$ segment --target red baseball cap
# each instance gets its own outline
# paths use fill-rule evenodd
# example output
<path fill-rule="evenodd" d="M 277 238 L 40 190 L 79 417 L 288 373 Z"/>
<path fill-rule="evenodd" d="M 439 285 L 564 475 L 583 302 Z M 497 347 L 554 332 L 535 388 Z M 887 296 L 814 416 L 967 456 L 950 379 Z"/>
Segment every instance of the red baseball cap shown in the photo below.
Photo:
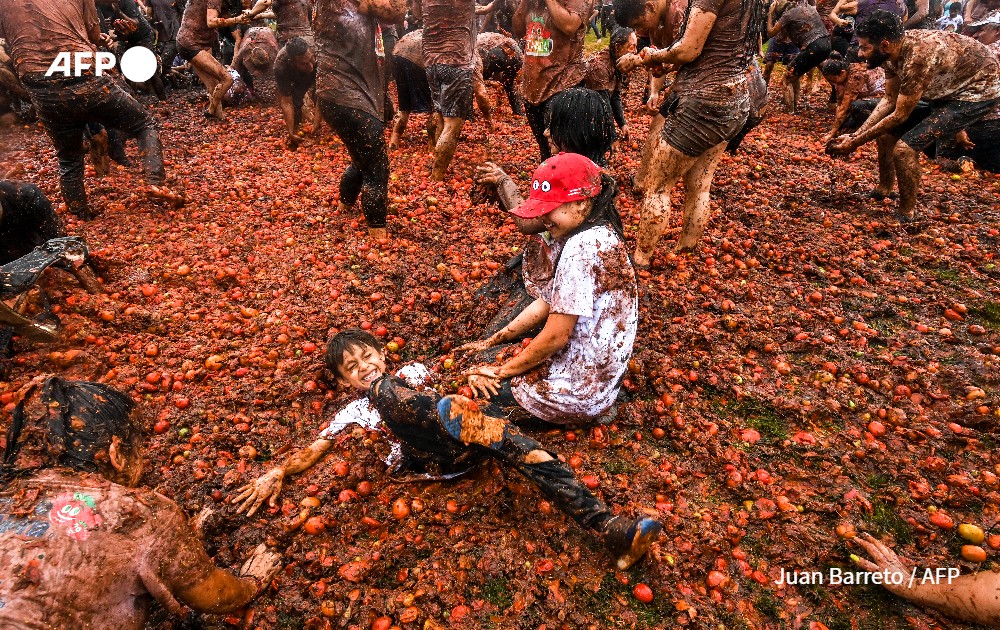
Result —
<path fill-rule="evenodd" d="M 542 163 L 534 172 L 530 195 L 528 199 L 511 213 L 525 219 L 540 217 L 554 210 L 564 203 L 592 198 L 599 194 L 602 189 L 600 168 L 587 157 L 572 153 L 559 153 Z"/>

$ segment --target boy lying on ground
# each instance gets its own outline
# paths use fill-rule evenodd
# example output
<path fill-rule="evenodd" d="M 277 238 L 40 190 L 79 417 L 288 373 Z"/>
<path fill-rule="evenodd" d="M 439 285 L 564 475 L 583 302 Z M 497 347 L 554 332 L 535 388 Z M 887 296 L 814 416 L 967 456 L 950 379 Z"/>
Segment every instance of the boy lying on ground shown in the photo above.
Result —
<path fill-rule="evenodd" d="M 661 524 L 652 518 L 642 517 L 631 520 L 616 515 L 579 481 L 568 466 L 505 420 L 484 415 L 473 401 L 461 396 L 440 397 L 434 390 L 421 388 L 428 374 L 424 366 L 409 366 L 395 375 L 387 372 L 385 356 L 377 339 L 360 329 L 338 333 L 327 345 L 326 365 L 341 385 L 367 395 L 344 408 L 313 444 L 294 454 L 283 464 L 241 489 L 234 502 L 241 503 L 237 511 L 253 515 L 266 500 L 274 508 L 285 476 L 304 471 L 319 461 L 332 445 L 333 434 L 352 422 L 373 429 L 379 420 L 402 443 L 408 456 L 454 470 L 493 458 L 525 476 L 537 486 L 543 495 L 581 525 L 599 535 L 621 570 L 626 568 L 642 557 L 659 535 Z"/>
<path fill-rule="evenodd" d="M 280 556 L 259 545 L 237 576 L 215 566 L 175 502 L 138 485 L 143 463 L 140 419 L 133 413 L 134 404 L 128 396 L 103 384 L 38 377 L 17 393 L 18 400 L 7 436 L 0 477 L 0 628 L 112 628 L 126 630 L 144 628 L 154 598 L 171 613 L 183 615 L 185 606 L 203 613 L 227 613 L 245 606 L 267 586 L 280 568 Z"/>

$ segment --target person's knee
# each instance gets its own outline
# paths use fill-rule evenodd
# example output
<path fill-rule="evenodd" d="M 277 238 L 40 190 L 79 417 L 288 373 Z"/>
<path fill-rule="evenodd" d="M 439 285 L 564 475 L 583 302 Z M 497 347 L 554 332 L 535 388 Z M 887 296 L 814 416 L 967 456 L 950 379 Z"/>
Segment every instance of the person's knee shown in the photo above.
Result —
<path fill-rule="evenodd" d="M 898 162 L 911 161 L 916 158 L 917 151 L 904 142 L 899 140 L 892 149 L 893 158 Z"/>

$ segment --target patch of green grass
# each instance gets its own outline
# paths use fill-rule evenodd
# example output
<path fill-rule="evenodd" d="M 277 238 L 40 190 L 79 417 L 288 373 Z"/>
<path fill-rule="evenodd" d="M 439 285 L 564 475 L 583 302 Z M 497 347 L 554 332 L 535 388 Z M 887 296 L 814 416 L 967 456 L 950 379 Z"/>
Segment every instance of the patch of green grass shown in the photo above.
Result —
<path fill-rule="evenodd" d="M 739 401 L 732 401 L 725 404 L 715 405 L 717 414 L 728 416 L 737 416 L 742 419 L 744 424 L 757 430 L 760 434 L 763 441 L 768 444 L 782 441 L 788 437 L 788 430 L 787 423 L 772 406 L 762 401 L 753 399 L 747 399 Z"/>
<path fill-rule="evenodd" d="M 901 327 L 900 322 L 883 318 L 873 318 L 868 321 L 869 325 L 878 332 L 880 337 L 890 338 L 895 336 L 897 330 Z"/>
<path fill-rule="evenodd" d="M 871 500 L 872 508 L 871 513 L 866 515 L 865 519 L 874 531 L 880 535 L 891 534 L 899 544 L 909 544 L 913 542 L 913 535 L 909 524 L 900 517 L 897 510 L 880 499 Z"/>
<path fill-rule="evenodd" d="M 874 473 L 868 477 L 866 481 L 870 489 L 879 490 L 884 488 L 892 481 L 891 477 L 882 473 Z"/>
<path fill-rule="evenodd" d="M 673 610 L 668 597 L 657 597 L 651 604 L 644 604 L 635 599 L 631 585 L 643 581 L 641 571 L 634 567 L 630 572 L 631 578 L 628 585 L 623 585 L 609 573 L 604 576 L 596 592 L 583 591 L 589 601 L 587 608 L 607 623 L 604 627 L 621 627 L 621 621 L 619 616 L 620 600 L 628 602 L 628 606 L 635 614 L 640 628 L 652 628 L 663 627 L 664 620 L 672 618 Z"/>
<path fill-rule="evenodd" d="M 629 461 L 623 458 L 615 457 L 606 462 L 604 465 L 606 472 L 613 475 L 622 474 L 633 475 L 638 472 L 635 466 Z"/>
<path fill-rule="evenodd" d="M 756 592 L 753 598 L 754 605 L 757 612 L 766 618 L 775 620 L 780 618 L 781 609 L 781 605 L 770 590 L 761 588 L 755 590 Z"/>
<path fill-rule="evenodd" d="M 1000 302 L 989 301 L 972 309 L 972 314 L 986 323 L 986 325 L 992 329 L 1000 328 Z"/>
<path fill-rule="evenodd" d="M 502 576 L 486 581 L 481 588 L 483 598 L 499 610 L 507 610 L 513 603 L 514 598 L 507 578 Z"/>
<path fill-rule="evenodd" d="M 304 618 L 299 615 L 295 615 L 284 612 L 279 612 L 277 616 L 277 620 L 276 624 L 278 629 L 285 630 L 299 630 L 304 628 Z"/>
<path fill-rule="evenodd" d="M 962 274 L 955 270 L 947 267 L 939 267 L 934 270 L 934 273 L 938 280 L 944 282 L 959 282 L 962 278 Z"/>

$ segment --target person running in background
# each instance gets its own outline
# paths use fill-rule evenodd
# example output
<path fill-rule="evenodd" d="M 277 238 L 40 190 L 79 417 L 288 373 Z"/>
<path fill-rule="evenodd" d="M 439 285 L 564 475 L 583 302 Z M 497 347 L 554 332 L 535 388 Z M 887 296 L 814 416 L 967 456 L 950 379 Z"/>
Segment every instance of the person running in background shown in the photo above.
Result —
<path fill-rule="evenodd" d="M 473 115 L 475 61 L 476 53 L 476 6 L 474 0 L 422 0 L 421 5 L 423 25 L 422 53 L 434 107 L 431 129 L 434 146 L 434 160 L 431 179 L 442 181 L 454 155 L 462 128 Z"/>
<path fill-rule="evenodd" d="M 64 77 L 58 74 L 45 76 L 59 53 L 95 54 L 98 45 L 106 43 L 100 31 L 100 19 L 93 0 L 0 0 L 0 37 L 6 40 L 20 81 L 29 92 L 43 124 L 56 149 L 60 171 L 60 186 L 68 211 L 86 220 L 96 216 L 88 204 L 84 182 L 84 132 L 88 123 L 99 123 L 106 127 L 117 129 L 138 140 L 145 175 L 151 194 L 157 195 L 165 177 L 160 139 L 155 120 L 137 100 L 123 90 L 108 76 L 97 77 L 91 74 Z"/>
<path fill-rule="evenodd" d="M 832 52 L 831 39 L 821 17 L 815 7 L 808 4 L 803 0 L 778 0 L 770 7 L 768 25 L 768 36 L 773 38 L 780 33 L 790 40 L 800 51 L 788 67 L 784 77 L 784 103 L 793 114 L 797 112 L 799 99 L 801 78 L 825 60 Z"/>
<path fill-rule="evenodd" d="M 729 142 L 738 135 L 749 118 L 751 107 L 747 78 L 750 66 L 759 51 L 764 9 L 761 0 L 692 0 L 678 41 L 666 49 L 644 49 L 641 59 L 623 58 L 618 65 L 626 67 L 638 63 L 656 72 L 663 72 L 666 66 L 679 66 L 671 91 L 660 110 L 664 123 L 657 137 L 651 137 L 652 151 L 644 157 L 644 176 L 638 179 L 644 195 L 636 247 L 632 260 L 638 267 L 649 268 L 657 244 L 671 221 L 670 194 L 675 185 L 683 178 L 685 191 L 683 229 L 676 250 L 689 251 L 696 247 L 710 216 L 710 188 L 716 166 Z M 623 24 L 635 28 L 637 24 L 653 26 L 661 23 L 668 10 L 667 2 L 654 3 L 649 0 L 616 0 L 615 13 Z"/>
<path fill-rule="evenodd" d="M 190 63 L 195 73 L 207 90 L 209 101 L 205 115 L 223 121 L 225 117 L 222 100 L 231 87 L 233 80 L 225 66 L 216 59 L 213 52 L 218 40 L 218 30 L 249 22 L 245 14 L 238 17 L 226 18 L 220 17 L 222 0 L 190 0 L 186 6 L 176 40 L 178 54 L 186 61 Z"/>
<path fill-rule="evenodd" d="M 545 113 L 550 99 L 560 92 L 580 85 L 586 76 L 586 62 L 584 56 L 584 45 L 587 28 L 587 21 L 592 9 L 591 0 L 520 0 L 513 18 L 513 36 L 524 40 L 525 63 L 522 72 L 522 95 L 526 103 L 526 117 L 539 149 L 543 161 L 551 155 L 545 135 Z"/>
<path fill-rule="evenodd" d="M 278 53 L 274 63 L 274 76 L 277 94 L 277 102 L 285 123 L 287 132 L 287 147 L 292 150 L 296 149 L 302 141 L 299 128 L 303 121 L 303 110 L 306 95 L 315 89 L 316 81 L 316 62 L 313 47 L 304 37 L 294 37 L 287 41 Z M 317 112 L 313 110 L 313 136 L 317 133 L 322 120 Z"/>
<path fill-rule="evenodd" d="M 407 6 L 402 0 L 318 0 L 313 26 L 316 43 L 317 95 L 320 114 L 342 141 L 352 160 L 341 178 L 339 192 L 339 208 L 345 215 L 359 199 L 372 238 L 376 240 L 387 238 L 386 217 L 388 202 L 389 165 L 385 137 L 385 67 L 379 32 L 379 20 L 392 23 L 402 21 Z"/>

